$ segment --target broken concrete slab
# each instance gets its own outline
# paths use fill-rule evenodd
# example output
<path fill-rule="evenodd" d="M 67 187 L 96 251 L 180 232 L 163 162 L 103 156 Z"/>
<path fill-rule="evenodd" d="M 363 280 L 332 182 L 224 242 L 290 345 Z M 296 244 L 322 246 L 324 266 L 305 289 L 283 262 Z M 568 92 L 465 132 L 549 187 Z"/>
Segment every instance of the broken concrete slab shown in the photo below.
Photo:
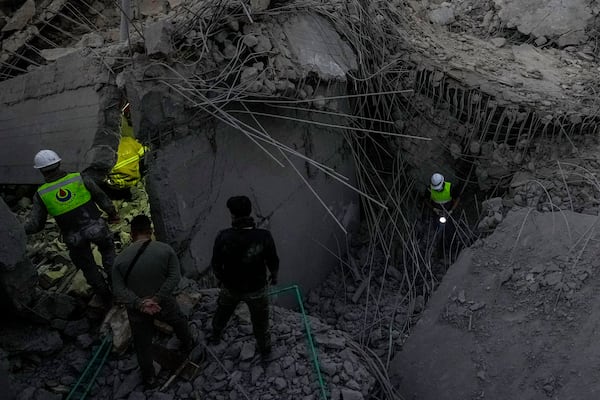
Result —
<path fill-rule="evenodd" d="M 41 67 L 31 72 L 0 83 L 0 156 L 3 162 L 0 168 L 0 183 L 40 184 L 43 178 L 32 166 L 33 157 L 41 148 L 52 148 L 61 155 L 65 169 L 98 171 L 98 176 L 107 173 L 114 164 L 119 141 L 119 108 L 120 94 L 118 88 L 113 85 L 108 70 L 97 58 L 87 56 L 86 49 L 59 58 L 55 63 Z"/>
<path fill-rule="evenodd" d="M 340 35 L 335 30 L 330 23 L 320 16 L 309 14 L 293 16 L 284 26 L 283 30 L 288 40 L 292 55 L 306 72 L 315 72 L 323 79 L 345 81 L 347 72 L 358 69 L 356 56 L 347 43 L 341 39 Z"/>
<path fill-rule="evenodd" d="M 581 43 L 587 39 L 586 29 L 590 23 L 593 17 L 590 0 L 573 0 L 566 2 L 559 0 L 494 0 L 496 7 L 499 11 L 499 16 L 506 25 L 515 27 L 523 34 L 556 39 L 560 47 Z"/>
<path fill-rule="evenodd" d="M 173 33 L 174 27 L 169 21 L 161 20 L 150 24 L 144 29 L 144 39 L 147 56 L 162 56 L 170 54 L 174 50 L 171 37 Z"/>
<path fill-rule="evenodd" d="M 34 0 L 27 0 L 7 22 L 5 26 L 2 28 L 2 32 L 18 31 L 24 28 L 29 23 L 36 13 L 36 9 Z"/>
<path fill-rule="evenodd" d="M 442 25 L 448 25 L 454 23 L 456 20 L 455 14 L 453 8 L 449 4 L 445 3 L 443 5 L 430 11 L 429 16 L 430 21 L 435 24 Z"/>
<path fill-rule="evenodd" d="M 597 265 L 596 255 L 600 250 L 598 217 L 564 211 L 560 214 L 542 213 L 529 209 L 512 210 L 480 247 L 465 250 L 443 279 L 402 350 L 393 361 L 390 368 L 391 381 L 400 382 L 400 395 L 424 400 L 471 398 L 484 390 L 495 398 L 545 398 L 547 390 L 538 384 L 552 376 L 569 376 L 560 384 L 552 387 L 553 397 L 575 399 L 597 397 L 600 393 L 600 382 L 590 381 L 584 372 L 572 375 L 571 371 L 586 371 L 589 363 L 600 357 L 600 346 L 589 339 L 597 329 L 600 301 L 596 295 L 598 279 L 595 275 L 577 290 L 558 282 L 556 274 L 551 278 L 555 286 L 541 286 L 546 278 L 534 272 L 547 265 L 561 269 L 564 275 L 573 276 L 576 264 L 584 270 Z M 588 237 L 584 252 L 578 241 Z M 583 359 L 573 354 L 585 355 Z"/>

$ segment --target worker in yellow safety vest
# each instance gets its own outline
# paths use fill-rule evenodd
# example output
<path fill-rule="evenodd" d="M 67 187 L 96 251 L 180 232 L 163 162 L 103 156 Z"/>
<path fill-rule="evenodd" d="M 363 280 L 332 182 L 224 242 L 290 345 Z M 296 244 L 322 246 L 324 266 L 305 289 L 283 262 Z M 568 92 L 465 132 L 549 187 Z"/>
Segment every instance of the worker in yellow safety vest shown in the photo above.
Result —
<path fill-rule="evenodd" d="M 32 210 L 25 223 L 25 230 L 28 235 L 43 230 L 48 215 L 54 217 L 67 247 L 73 264 L 82 271 L 87 281 L 106 306 L 111 304 L 110 273 L 116 256 L 113 235 L 102 216 L 99 207 L 108 214 L 108 223 L 118 223 L 120 219 L 116 209 L 111 200 L 100 188 L 95 181 L 77 172 L 69 174 L 60 168 L 61 159 L 57 153 L 52 150 L 41 150 L 34 156 L 34 168 L 41 172 L 46 183 L 40 186 L 33 198 Z M 92 243 L 96 245 L 102 257 L 103 268 L 107 278 L 103 276 L 94 259 L 91 246 Z"/>
<path fill-rule="evenodd" d="M 430 193 L 430 197 L 433 207 L 437 214 L 441 214 L 443 210 L 450 214 L 458 205 L 460 201 L 460 194 L 457 187 L 446 181 L 443 175 L 439 173 L 435 173 L 431 176 Z"/>
<path fill-rule="evenodd" d="M 132 127 L 130 109 L 130 104 L 128 103 L 121 109 L 121 138 L 117 152 L 118 156 L 117 161 L 108 175 L 106 182 L 111 189 L 124 190 L 136 185 L 141 180 L 141 171 L 140 164 L 147 148 L 137 141 Z"/>

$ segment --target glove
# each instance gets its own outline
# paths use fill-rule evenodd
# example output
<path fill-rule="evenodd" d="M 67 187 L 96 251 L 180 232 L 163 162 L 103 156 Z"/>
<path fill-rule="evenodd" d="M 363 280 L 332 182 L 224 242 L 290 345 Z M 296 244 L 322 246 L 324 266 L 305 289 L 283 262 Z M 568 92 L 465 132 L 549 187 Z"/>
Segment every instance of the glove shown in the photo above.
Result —
<path fill-rule="evenodd" d="M 272 275 L 269 277 L 269 281 L 270 285 L 277 285 L 278 280 L 276 275 Z"/>
<path fill-rule="evenodd" d="M 115 224 L 120 222 L 120 216 L 117 214 L 113 215 L 108 217 L 108 223 L 111 224 Z"/>

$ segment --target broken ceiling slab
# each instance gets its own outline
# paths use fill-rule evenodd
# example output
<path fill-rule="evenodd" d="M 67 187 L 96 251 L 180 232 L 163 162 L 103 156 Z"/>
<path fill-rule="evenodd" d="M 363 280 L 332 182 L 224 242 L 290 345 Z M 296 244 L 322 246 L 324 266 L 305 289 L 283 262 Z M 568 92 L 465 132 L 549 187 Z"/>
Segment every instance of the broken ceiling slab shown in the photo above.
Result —
<path fill-rule="evenodd" d="M 42 148 L 52 148 L 61 155 L 66 170 L 80 170 L 91 167 L 100 171 L 109 170 L 114 163 L 115 153 L 119 139 L 119 91 L 111 83 L 108 70 L 99 60 L 87 56 L 84 49 L 60 58 L 54 63 L 0 83 L 0 156 L 3 162 L 0 168 L 0 182 L 7 183 L 32 184 L 41 183 L 41 174 L 32 168 L 33 155 Z"/>
<path fill-rule="evenodd" d="M 579 44 L 587 40 L 586 29 L 592 20 L 593 16 L 590 0 L 494 0 L 496 7 L 500 10 L 499 17 L 509 27 L 516 27 L 521 33 L 538 37 L 555 38 L 561 47 L 570 45 Z"/>
<path fill-rule="evenodd" d="M 343 40 L 330 23 L 320 16 L 308 14 L 293 17 L 285 24 L 283 29 L 288 40 L 292 55 L 303 68 L 310 72 L 317 72 L 322 79 L 345 81 L 347 72 L 358 69 L 356 56 L 348 44 Z"/>

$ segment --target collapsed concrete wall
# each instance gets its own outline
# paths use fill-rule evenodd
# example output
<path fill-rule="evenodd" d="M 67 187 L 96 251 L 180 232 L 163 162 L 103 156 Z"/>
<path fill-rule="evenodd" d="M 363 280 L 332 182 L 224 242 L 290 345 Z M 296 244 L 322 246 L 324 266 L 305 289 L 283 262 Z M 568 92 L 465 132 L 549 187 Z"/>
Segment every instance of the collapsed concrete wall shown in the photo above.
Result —
<path fill-rule="evenodd" d="M 0 183 L 29 184 L 40 183 L 42 178 L 38 171 L 32 169 L 33 157 L 41 148 L 52 148 L 62 156 L 64 169 L 71 170 L 91 169 L 101 176 L 114 166 L 119 139 L 119 90 L 111 83 L 109 71 L 100 61 L 83 50 L 58 59 L 54 64 L 45 66 L 31 72 L 0 83 L 0 170 Z"/>
<path fill-rule="evenodd" d="M 321 163 L 351 185 L 355 182 L 353 159 L 344 137 L 348 121 L 342 114 L 350 112 L 348 102 L 337 97 L 346 94 L 345 74 L 356 66 L 355 56 L 327 21 L 310 13 L 280 21 L 244 22 L 243 28 L 230 22 L 207 45 L 219 69 L 223 70 L 212 90 L 203 98 L 204 88 L 194 88 L 192 82 L 211 83 L 200 67 L 172 61 L 167 69 L 162 63 L 140 58 L 136 69 L 125 75 L 125 88 L 132 107 L 137 136 L 152 148 L 148 158 L 149 171 L 146 182 L 157 234 L 178 249 L 186 273 L 193 274 L 204 271 L 209 265 L 213 241 L 218 231 L 230 226 L 230 217 L 224 204 L 229 196 L 244 194 L 251 198 L 260 223 L 272 231 L 282 260 L 281 283 L 298 283 L 308 288 L 318 283 L 336 262 L 335 258 L 345 247 L 341 229 L 328 210 L 347 225 L 357 219 L 358 199 L 356 192 L 327 175 L 311 162 Z M 158 41 L 146 39 L 146 48 L 165 48 L 161 43 L 172 44 L 170 23 L 158 21 L 152 28 L 160 33 Z M 228 73 L 231 65 L 244 59 L 250 59 Z M 219 93 L 229 90 L 233 94 L 224 100 Z M 198 63 L 212 59 L 206 55 Z M 233 87 L 227 89 L 223 87 L 225 81 Z"/>

